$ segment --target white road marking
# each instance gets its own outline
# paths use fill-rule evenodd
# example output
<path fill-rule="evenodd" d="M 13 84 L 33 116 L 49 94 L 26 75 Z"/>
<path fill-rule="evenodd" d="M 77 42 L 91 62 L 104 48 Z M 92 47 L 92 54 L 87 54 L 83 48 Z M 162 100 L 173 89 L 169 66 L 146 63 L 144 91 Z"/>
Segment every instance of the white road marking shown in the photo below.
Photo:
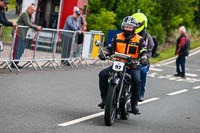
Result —
<path fill-rule="evenodd" d="M 64 123 L 58 124 L 58 126 L 62 126 L 63 127 L 71 125 L 82 122 L 83 121 L 85 121 L 96 117 L 104 115 L 104 112 L 101 112 L 94 114 L 84 117 L 70 121 Z"/>
<path fill-rule="evenodd" d="M 195 55 L 196 54 L 200 52 L 200 50 L 197 50 L 197 51 L 190 53 L 189 56 Z"/>
<path fill-rule="evenodd" d="M 186 92 L 189 90 L 186 89 L 182 89 L 184 90 L 175 91 L 177 92 L 168 93 L 167 95 L 171 96 L 174 95 Z"/>
<path fill-rule="evenodd" d="M 177 80 L 179 78 L 175 77 L 171 77 L 173 78 L 169 78 L 169 80 Z"/>
<path fill-rule="evenodd" d="M 149 69 L 153 71 L 159 71 L 160 72 L 164 70 L 161 69 L 150 67 Z"/>
<path fill-rule="evenodd" d="M 139 105 L 151 102 L 159 99 L 160 98 L 153 98 L 145 100 L 144 101 L 139 103 Z"/>
<path fill-rule="evenodd" d="M 175 62 L 177 60 L 171 60 L 173 61 L 169 61 L 165 63 L 163 63 L 163 65 L 167 65 Z M 176 57 L 175 56 L 175 58 L 176 58 Z"/>
<path fill-rule="evenodd" d="M 175 81 L 184 81 L 184 82 L 188 81 L 189 83 L 189 81 L 183 78 L 179 78 Z"/>
<path fill-rule="evenodd" d="M 197 87 L 193 87 L 193 89 L 200 89 L 200 86 L 195 86 Z"/>
<path fill-rule="evenodd" d="M 80 123 L 80 122 L 88 120 L 94 118 L 104 115 L 104 111 L 102 112 L 96 113 L 91 115 L 80 118 L 74 120 L 59 124 L 56 125 L 63 127 L 64 127 L 78 123 Z M 160 99 L 158 98 L 153 98 L 145 100 L 143 102 L 139 103 L 139 105 L 151 102 Z"/>
<path fill-rule="evenodd" d="M 195 77 L 197 77 L 199 75 L 190 73 L 185 73 L 186 76 Z"/>

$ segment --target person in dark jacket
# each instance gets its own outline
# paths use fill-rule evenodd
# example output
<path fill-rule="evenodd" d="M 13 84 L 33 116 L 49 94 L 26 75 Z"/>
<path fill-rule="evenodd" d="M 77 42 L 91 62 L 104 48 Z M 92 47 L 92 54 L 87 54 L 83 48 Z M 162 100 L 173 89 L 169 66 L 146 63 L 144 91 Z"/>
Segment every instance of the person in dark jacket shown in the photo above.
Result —
<path fill-rule="evenodd" d="M 153 42 L 154 42 L 154 46 L 152 50 L 152 57 L 155 58 L 159 56 L 160 54 L 157 53 L 158 43 L 157 38 L 156 40 L 156 36 L 152 36 Z"/>
<path fill-rule="evenodd" d="M 186 56 L 188 56 L 189 52 L 190 44 L 190 40 L 187 34 L 186 35 L 186 30 L 184 26 L 182 26 L 179 28 L 179 32 L 180 36 L 177 40 L 176 49 L 175 54 L 179 56 L 177 57 L 176 62 L 176 71 L 177 73 L 173 76 L 185 78 L 185 66 Z M 180 69 L 181 66 L 181 71 Z"/>
<path fill-rule="evenodd" d="M 7 9 L 7 4 L 9 4 L 9 1 L 7 0 L 1 0 L 0 3 L 0 24 L 4 25 L 5 26 L 11 26 L 15 27 L 18 25 L 14 22 L 12 22 L 8 21 L 5 15 L 6 7 Z"/>
<path fill-rule="evenodd" d="M 148 58 L 150 58 L 152 54 L 152 50 L 154 46 L 154 43 L 152 38 L 150 34 L 146 32 L 147 26 L 147 17 L 142 13 L 135 13 L 131 16 L 137 20 L 138 24 L 136 31 L 136 33 L 142 37 L 143 37 L 148 53 L 147 51 L 148 55 Z M 142 66 L 140 66 L 141 70 L 141 85 L 140 96 L 139 100 L 140 102 L 144 100 L 144 97 L 147 77 L 147 72 L 148 72 L 150 67 L 150 63 L 149 62 L 147 66 L 140 65 Z"/>

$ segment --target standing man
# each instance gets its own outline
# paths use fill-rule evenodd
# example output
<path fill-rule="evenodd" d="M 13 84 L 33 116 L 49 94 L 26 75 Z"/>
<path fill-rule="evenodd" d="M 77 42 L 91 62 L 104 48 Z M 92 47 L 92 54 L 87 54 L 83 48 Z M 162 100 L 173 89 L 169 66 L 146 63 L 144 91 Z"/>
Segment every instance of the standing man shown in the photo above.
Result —
<path fill-rule="evenodd" d="M 29 6 L 26 11 L 22 13 L 17 21 L 17 23 L 18 25 L 27 26 L 36 30 L 41 30 L 42 28 L 43 27 L 33 24 L 33 20 L 32 16 L 33 14 L 36 10 L 35 4 L 34 6 L 33 4 Z"/>
<path fill-rule="evenodd" d="M 86 15 L 80 15 L 80 29 L 83 31 L 87 31 L 87 24 L 86 19 Z"/>
<path fill-rule="evenodd" d="M 81 16 L 80 11 L 80 10 L 76 5 L 73 9 L 73 14 L 69 16 L 68 17 L 66 20 L 65 24 L 63 29 L 66 30 L 77 31 L 78 34 L 76 34 L 76 39 L 75 39 L 76 41 L 74 50 L 74 54 L 73 56 L 75 57 L 80 55 L 77 54 L 81 54 L 79 52 L 81 48 L 80 44 L 82 44 L 83 40 L 82 41 L 81 38 L 83 35 L 83 29 L 81 29 L 80 14 Z M 82 39 L 84 38 L 82 37 Z M 66 43 L 65 45 L 67 45 Z"/>
<path fill-rule="evenodd" d="M 34 29 L 39 31 L 43 29 L 42 28 L 41 26 L 36 26 L 38 25 L 33 24 L 33 20 L 32 17 L 33 13 L 37 10 L 36 9 L 35 5 L 30 5 L 25 12 L 22 13 L 17 21 L 17 23 L 18 25 L 27 26 Z M 19 31 L 20 29 L 18 40 L 16 49 L 16 53 L 14 57 L 14 59 L 19 60 L 24 52 L 25 46 L 25 37 L 28 29 L 26 28 L 20 28 Z M 15 61 L 15 63 L 20 70 L 21 66 L 18 66 L 19 61 Z M 15 67 L 12 63 L 11 67 L 15 68 Z"/>
<path fill-rule="evenodd" d="M 179 56 L 177 57 L 176 62 L 176 71 L 178 73 L 173 76 L 185 78 L 185 66 L 186 56 L 190 55 L 189 54 L 190 42 L 190 40 L 187 34 L 186 35 L 186 30 L 184 26 L 181 26 L 178 31 L 180 35 L 180 36 L 177 40 L 176 49 L 175 54 Z M 181 71 L 180 69 L 181 66 Z"/>
<path fill-rule="evenodd" d="M 161 55 L 158 53 L 157 54 L 158 42 L 155 35 L 153 36 L 152 37 L 154 44 L 154 46 L 152 50 L 152 57 L 155 58 Z"/>
<path fill-rule="evenodd" d="M 142 36 L 145 42 L 145 46 L 146 44 L 148 58 L 150 58 L 152 53 L 152 50 L 154 46 L 154 43 L 152 38 L 150 34 L 146 32 L 147 24 L 147 17 L 142 13 L 136 13 L 132 15 L 137 21 L 138 22 L 138 26 L 136 32 L 138 35 Z M 141 85 L 140 96 L 139 101 L 143 101 L 144 99 L 145 88 L 146 82 L 147 73 L 149 70 L 150 64 L 149 62 L 147 66 L 142 65 L 140 66 L 141 70 Z"/>
<path fill-rule="evenodd" d="M 14 22 L 12 22 L 8 21 L 5 15 L 6 7 L 7 9 L 7 4 L 9 4 L 9 1 L 7 0 L 0 0 L 0 24 L 2 24 L 6 26 L 11 26 L 15 27 L 18 25 Z"/>

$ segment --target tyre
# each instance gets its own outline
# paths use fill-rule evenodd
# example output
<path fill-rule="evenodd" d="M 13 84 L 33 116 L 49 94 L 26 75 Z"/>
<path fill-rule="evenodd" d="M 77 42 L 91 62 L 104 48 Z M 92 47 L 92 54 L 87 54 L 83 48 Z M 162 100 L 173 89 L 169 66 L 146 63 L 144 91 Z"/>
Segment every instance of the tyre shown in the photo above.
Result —
<path fill-rule="evenodd" d="M 105 125 L 107 126 L 111 126 L 114 122 L 115 119 L 117 115 L 117 103 L 116 88 L 118 86 L 114 85 L 111 84 L 109 88 L 108 89 L 107 95 L 105 103 L 105 112 L 104 117 Z"/>
<path fill-rule="evenodd" d="M 130 116 L 129 112 L 128 112 L 131 107 L 130 100 L 130 99 L 125 100 L 127 99 L 124 100 L 124 101 L 120 103 L 120 109 L 121 113 L 120 114 L 120 118 L 123 120 L 128 120 L 129 118 L 129 114 Z"/>
<path fill-rule="evenodd" d="M 130 102 L 131 96 L 128 92 L 127 94 L 127 90 L 129 93 L 129 88 L 130 86 L 126 84 L 124 84 L 124 90 L 126 90 L 123 95 L 124 97 L 122 101 L 121 99 L 120 106 L 120 118 L 123 120 L 128 120 L 129 118 L 129 112 L 131 109 L 131 103 Z"/>

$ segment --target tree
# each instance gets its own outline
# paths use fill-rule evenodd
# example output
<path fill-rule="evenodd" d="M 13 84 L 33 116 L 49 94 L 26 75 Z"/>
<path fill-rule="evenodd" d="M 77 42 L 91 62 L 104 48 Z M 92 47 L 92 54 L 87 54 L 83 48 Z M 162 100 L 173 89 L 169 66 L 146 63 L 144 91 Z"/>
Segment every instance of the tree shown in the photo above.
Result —
<path fill-rule="evenodd" d="M 109 29 L 116 29 L 116 26 L 114 25 L 115 21 L 115 18 L 116 14 L 114 12 L 110 11 L 108 11 L 104 8 L 102 8 L 99 13 L 95 13 L 94 15 L 94 13 L 87 17 L 88 27 L 89 30 L 93 30 L 102 31 L 105 35 L 106 39 L 107 38 L 107 34 Z"/>
<path fill-rule="evenodd" d="M 181 25 L 185 25 L 186 27 L 190 27 L 190 28 L 194 26 L 194 12 L 196 8 L 197 7 L 192 4 L 197 0 L 189 0 L 191 1 L 185 0 L 166 0 L 168 1 L 162 0 L 157 0 L 157 1 L 159 4 L 158 13 L 160 14 L 158 15 L 162 17 L 162 22 L 165 29 L 167 33 L 167 35 L 170 35 L 171 31 L 178 28 Z"/>
<path fill-rule="evenodd" d="M 116 13 L 116 21 L 112 21 L 112 22 L 111 26 L 107 25 L 106 29 L 111 29 L 114 27 L 118 29 L 121 29 L 121 24 L 124 17 L 132 15 L 134 13 L 138 12 L 138 9 L 147 16 L 148 20 L 148 25 L 147 30 L 150 34 L 155 35 L 156 35 L 160 43 L 164 43 L 167 38 L 173 34 L 170 33 L 173 33 L 175 29 L 182 25 L 186 26 L 188 28 L 193 28 L 197 26 L 200 28 L 200 22 L 199 24 L 200 14 L 200 0 L 89 0 L 89 7 L 91 11 L 92 19 L 95 20 L 96 15 L 100 18 L 97 14 L 100 14 L 101 8 L 104 8 L 111 12 L 112 11 Z M 91 22 L 91 25 L 96 25 L 94 26 L 89 26 L 91 27 L 96 27 L 94 28 L 100 27 L 102 26 L 97 26 L 97 23 Z M 104 18 L 102 21 L 106 20 L 109 14 L 105 14 Z M 107 11 L 104 9 L 104 13 L 105 12 Z"/>
<path fill-rule="evenodd" d="M 119 0 L 88 0 L 88 2 L 89 8 L 92 13 L 97 13 L 102 9 L 100 8 L 104 8 L 109 11 L 115 11 L 115 7 Z"/>

